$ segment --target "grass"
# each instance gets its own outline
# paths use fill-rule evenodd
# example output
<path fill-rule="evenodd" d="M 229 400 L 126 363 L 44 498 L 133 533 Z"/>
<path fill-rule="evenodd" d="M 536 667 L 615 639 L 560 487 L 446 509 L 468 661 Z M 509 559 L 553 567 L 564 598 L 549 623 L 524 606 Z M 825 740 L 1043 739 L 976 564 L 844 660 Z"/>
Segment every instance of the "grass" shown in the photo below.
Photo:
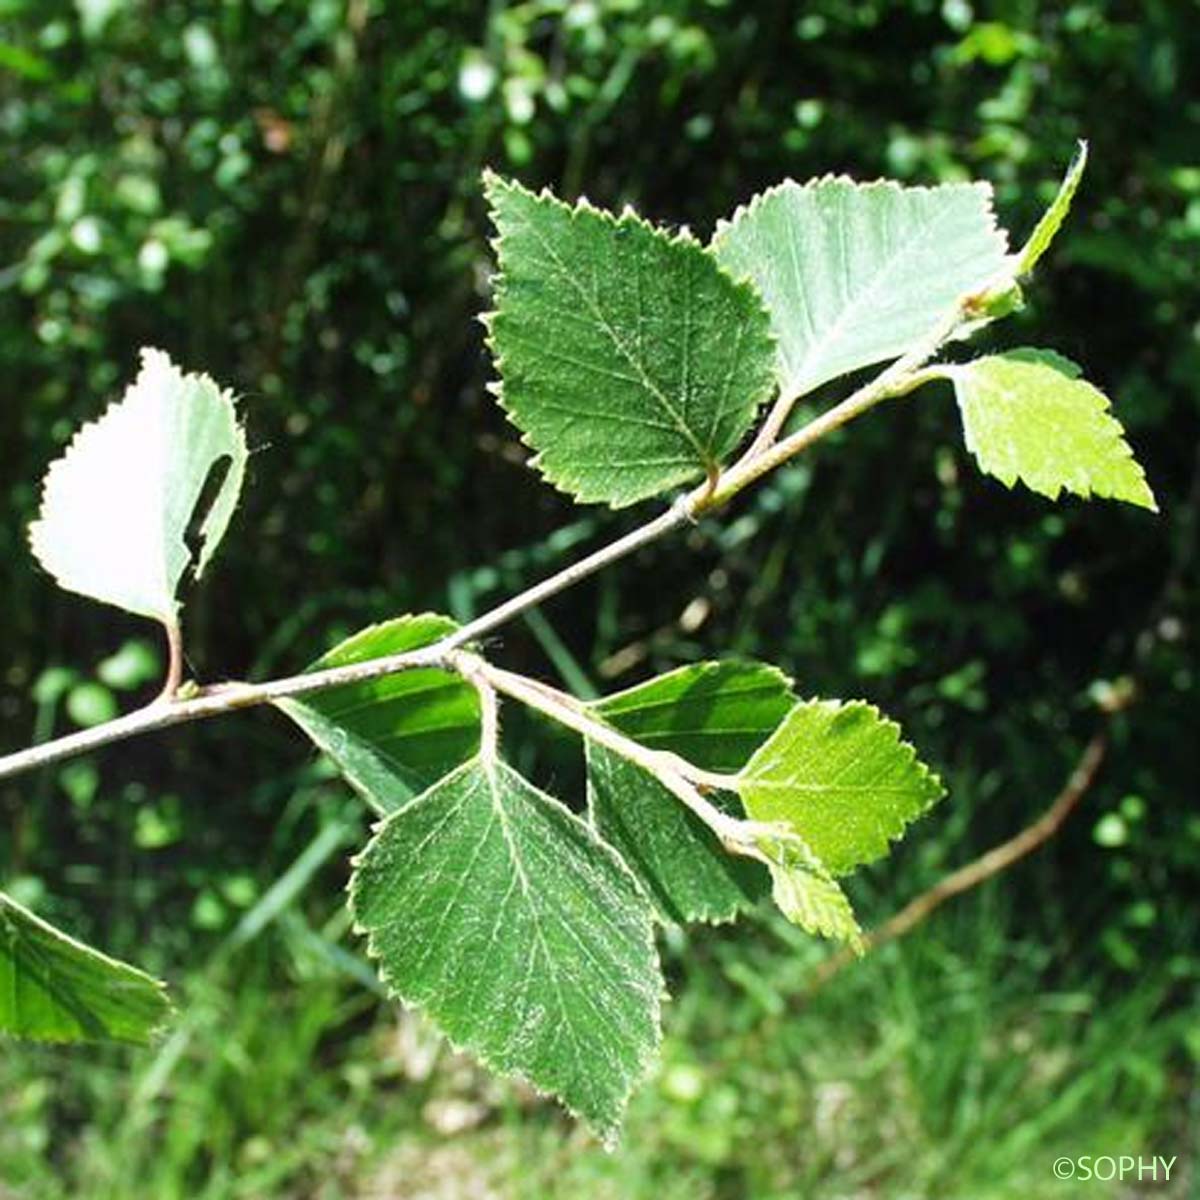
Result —
<path fill-rule="evenodd" d="M 74 1200 L 379 1197 L 562 1198 L 906 1200 L 1138 1195 L 1113 1185 L 1055 1182 L 1051 1166 L 1058 1156 L 1178 1154 L 1173 1183 L 1143 1194 L 1183 1198 L 1196 1186 L 1185 1138 L 1196 1123 L 1194 1018 L 1163 981 L 1145 977 L 1097 1002 L 1097 981 L 1074 973 L 1070 962 L 1015 934 L 998 888 L 965 899 L 913 936 L 806 997 L 807 979 L 821 950 L 782 921 L 766 914 L 735 928 L 665 938 L 674 993 L 661 1069 L 634 1099 L 621 1148 L 606 1154 L 556 1110 L 519 1086 L 495 1081 L 446 1049 L 421 1021 L 378 1002 L 293 912 L 236 954 L 225 955 L 184 984 L 180 1019 L 166 1041 L 146 1051 L 7 1049 L 0 1066 L 0 1196 L 5 1200 Z"/>

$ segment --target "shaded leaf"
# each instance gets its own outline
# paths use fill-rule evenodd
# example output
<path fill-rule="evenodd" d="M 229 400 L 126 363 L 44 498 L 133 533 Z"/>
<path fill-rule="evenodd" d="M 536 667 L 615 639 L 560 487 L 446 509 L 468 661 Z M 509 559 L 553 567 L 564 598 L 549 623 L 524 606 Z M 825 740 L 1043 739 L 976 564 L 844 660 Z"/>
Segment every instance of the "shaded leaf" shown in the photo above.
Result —
<path fill-rule="evenodd" d="M 138 378 L 96 422 L 85 425 L 46 475 L 39 518 L 30 526 L 30 543 L 38 560 L 63 588 L 169 624 L 176 620 L 178 586 L 193 557 L 184 537 L 199 516 L 198 550 L 193 564 L 199 578 L 221 541 L 239 498 L 247 457 L 246 439 L 238 423 L 232 393 L 219 388 L 206 374 L 183 374 L 161 350 L 143 349 Z M 211 472 L 220 471 L 225 460 L 229 464 L 205 514 L 196 511 Z"/>
<path fill-rule="evenodd" d="M 412 670 L 321 691 L 300 700 L 289 699 L 275 702 L 335 763 L 350 782 L 379 813 L 390 812 L 478 752 L 480 715 L 477 691 L 456 673 L 431 668 Z M 458 628 L 451 619 L 435 614 L 407 615 L 366 628 L 337 645 L 308 668 L 315 671 L 407 652 L 436 642 Z"/>
<path fill-rule="evenodd" d="M 589 813 L 600 835 L 618 850 L 655 903 L 660 919 L 677 922 L 729 920 L 765 892 L 766 881 L 760 864 L 728 853 L 709 829 L 648 772 L 602 746 L 587 741 Z M 682 668 L 595 703 L 593 711 L 621 732 L 652 749 L 671 751 L 706 771 L 735 773 L 785 716 L 793 702 L 787 677 L 763 663 L 704 663 Z"/>
<path fill-rule="evenodd" d="M 0 892 L 0 1034 L 48 1042 L 87 1042 L 109 1040 L 140 1043 L 148 1041 L 171 1011 L 164 985 L 132 966 L 113 959 L 69 937 Z"/>
<path fill-rule="evenodd" d="M 572 208 L 545 192 L 538 195 L 489 173 L 485 185 L 499 237 L 496 243 L 500 270 L 489 329 L 502 380 L 500 402 L 536 454 L 535 464 L 549 481 L 578 499 L 624 506 L 705 476 L 737 446 L 772 387 L 773 346 L 768 317 L 752 287 L 732 281 L 698 242 L 686 234 L 671 238 L 628 211 L 618 218 L 582 202 Z"/>
<path fill-rule="evenodd" d="M 1023 349 L 940 369 L 954 383 L 967 445 L 982 470 L 1012 487 L 1018 479 L 1036 492 L 1055 500 L 1063 489 L 1084 497 L 1094 495 L 1117 499 L 1157 512 L 1156 500 L 1104 394 L 1081 378 L 1078 366 L 1052 352 Z"/>
<path fill-rule="evenodd" d="M 540 1090 L 553 1093 L 608 1140 L 614 1139 L 630 1092 L 645 1073 L 657 1048 L 659 1003 L 663 985 L 653 940 L 652 911 L 620 858 L 568 810 L 505 765 L 473 759 L 384 821 L 356 865 L 351 906 L 388 987 L 404 1002 L 422 1007 L 449 1037 L 498 1071 L 521 1074 Z"/>
<path fill-rule="evenodd" d="M 939 779 L 917 760 L 913 748 L 901 740 L 899 727 L 866 703 L 815 700 L 799 703 L 741 772 L 738 788 L 749 816 L 757 820 L 782 822 L 796 833 L 835 876 L 885 854 L 893 838 L 944 794 Z"/>
<path fill-rule="evenodd" d="M 622 733 L 650 748 L 670 751 L 711 772 L 736 772 L 789 711 L 794 701 L 787 675 L 764 662 L 736 661 L 692 663 L 595 702 L 591 708 Z"/>
<path fill-rule="evenodd" d="M 765 299 L 779 343 L 777 369 L 781 392 L 798 397 L 843 374 L 901 355 L 947 320 L 966 298 L 989 285 L 1006 266 L 1006 236 L 995 224 L 990 185 L 979 183 L 906 188 L 886 180 L 862 185 L 845 178 L 825 177 L 802 185 L 790 180 L 761 194 L 719 226 L 712 242 L 714 253 L 736 278 L 751 278 Z"/>

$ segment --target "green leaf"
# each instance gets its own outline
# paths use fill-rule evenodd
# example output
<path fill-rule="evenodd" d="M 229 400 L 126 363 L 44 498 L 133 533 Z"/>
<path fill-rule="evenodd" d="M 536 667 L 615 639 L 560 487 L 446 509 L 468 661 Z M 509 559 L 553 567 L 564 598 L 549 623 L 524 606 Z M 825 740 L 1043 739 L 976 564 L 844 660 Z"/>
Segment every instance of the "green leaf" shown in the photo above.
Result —
<path fill-rule="evenodd" d="M 653 912 L 619 857 L 565 808 L 502 763 L 470 761 L 384 821 L 357 864 L 351 891 L 353 912 L 390 989 L 406 1003 L 423 1007 L 452 1040 L 497 1070 L 521 1075 L 542 1091 L 553 1093 L 608 1140 L 614 1139 L 628 1097 L 656 1053 L 662 981 L 653 939 Z"/>
<path fill-rule="evenodd" d="M 741 773 L 738 789 L 751 819 L 781 822 L 793 830 L 835 876 L 887 853 L 891 839 L 900 836 L 906 826 L 944 794 L 939 779 L 917 760 L 913 748 L 900 739 L 900 728 L 867 703 L 813 700 L 797 704 L 769 740 L 759 749 Z"/>
<path fill-rule="evenodd" d="M 147 1042 L 172 1010 L 163 985 L 130 965 L 114 960 L 62 933 L 4 894 L 0 892 L 0 1034 L 49 1042 L 71 1042 L 111 1040 L 140 1043 Z"/>
<path fill-rule="evenodd" d="M 662 921 L 728 921 L 765 892 L 763 868 L 749 859 L 730 855 L 706 826 L 648 772 L 591 740 L 586 743 L 589 811 L 593 826 L 624 858 L 653 901 Z M 764 664 L 729 662 L 687 666 L 593 704 L 593 712 L 624 734 L 650 748 L 675 753 L 706 771 L 735 773 L 782 720 L 794 702 L 786 675 Z"/>
<path fill-rule="evenodd" d="M 650 748 L 674 752 L 705 771 L 735 773 L 783 719 L 794 703 L 789 677 L 776 668 L 761 662 L 736 661 L 693 663 L 597 701 L 592 710 L 625 735 Z"/>
<path fill-rule="evenodd" d="M 484 182 L 499 236 L 496 245 L 500 268 L 489 335 L 503 383 L 497 388 L 501 404 L 537 455 L 534 462 L 549 481 L 578 499 L 624 506 L 711 473 L 740 441 L 772 389 L 773 345 L 768 317 L 752 287 L 734 282 L 691 235 L 668 236 L 628 211 L 618 218 L 582 202 L 572 208 L 543 191 L 539 196 L 489 173 Z"/>
<path fill-rule="evenodd" d="M 479 751 L 480 712 L 477 692 L 459 675 L 437 669 L 416 669 L 325 690 L 302 699 L 275 702 L 331 758 L 353 786 L 379 813 L 389 813 Z M 458 629 L 451 619 L 435 614 L 406 615 L 365 629 L 342 642 L 309 667 L 315 671 L 397 654 L 432 644 Z"/>
<path fill-rule="evenodd" d="M 715 254 L 736 278 L 751 278 L 766 301 L 779 342 L 777 372 L 782 393 L 798 397 L 843 374 L 901 355 L 951 317 L 967 297 L 991 284 L 1006 265 L 1006 236 L 995 224 L 990 186 L 983 184 L 948 184 L 932 188 L 908 187 L 885 181 L 862 185 L 848 179 L 826 177 L 802 185 L 790 180 L 760 195 L 719 226 L 712 243 Z"/>
<path fill-rule="evenodd" d="M 248 454 L 243 430 L 238 424 L 232 392 L 222 390 L 205 374 L 183 374 L 162 351 L 143 348 L 138 378 L 96 422 L 85 425 L 46 475 L 39 518 L 30 527 L 31 546 L 40 563 L 64 588 L 171 625 L 176 620 L 178 585 L 193 556 L 184 536 L 199 517 L 195 576 L 201 576 L 224 535 L 240 493 Z M 225 459 L 229 465 L 204 515 L 196 512 L 207 480 Z"/>
<path fill-rule="evenodd" d="M 1093 495 L 1117 499 L 1157 512 L 1156 500 L 1117 420 L 1111 415 L 1108 397 L 1081 378 L 1078 366 L 1052 352 L 1024 349 L 982 358 L 968 364 L 942 367 L 941 373 L 953 381 L 963 422 L 966 443 L 982 470 L 1011 487 L 1019 479 L 1034 491 L 1055 500 L 1063 489 L 1085 497 Z"/>
<path fill-rule="evenodd" d="M 1029 274 L 1054 239 L 1068 214 L 1088 160 L 1088 146 L 1086 141 L 1081 140 L 1053 202 L 1039 221 L 1030 237 L 1017 256 L 1019 274 Z"/>
<path fill-rule="evenodd" d="M 846 895 L 829 871 L 801 839 L 793 836 L 786 839 L 760 840 L 760 847 L 768 856 L 774 902 L 788 919 L 810 933 L 844 942 L 860 954 L 863 949 L 862 932 Z"/>

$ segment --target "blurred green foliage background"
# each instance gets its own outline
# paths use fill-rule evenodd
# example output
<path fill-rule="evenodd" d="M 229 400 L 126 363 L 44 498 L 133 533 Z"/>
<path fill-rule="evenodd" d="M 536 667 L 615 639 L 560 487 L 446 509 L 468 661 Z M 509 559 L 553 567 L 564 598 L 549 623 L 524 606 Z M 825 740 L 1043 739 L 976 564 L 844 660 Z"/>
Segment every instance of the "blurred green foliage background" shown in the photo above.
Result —
<path fill-rule="evenodd" d="M 606 1157 L 551 1108 L 472 1069 L 377 994 L 340 902 L 346 856 L 365 834 L 364 814 L 303 744 L 269 713 L 176 732 L 0 787 L 0 881 L 64 925 L 172 979 L 182 1014 L 165 1044 L 141 1053 L 3 1046 L 0 1061 L 0 1197 L 367 1196 L 1007 1197 L 1085 1194 L 1052 1179 L 1059 1154 L 1177 1154 L 1170 1196 L 1198 1195 L 1200 988 L 1195 630 L 1200 350 L 1200 9 L 1193 1 L 877 0 L 554 0 L 394 3 L 378 0 L 0 0 L 0 348 L 0 562 L 0 742 L 5 750 L 109 716 L 154 694 L 163 655 L 151 629 L 54 589 L 23 544 L 43 468 L 134 372 L 137 346 L 153 344 L 240 391 L 255 452 L 245 502 L 215 570 L 187 604 L 190 670 L 203 681 L 293 671 L 359 624 L 411 609 L 469 615 L 638 518 L 572 508 L 523 467 L 524 451 L 490 400 L 478 313 L 488 306 L 489 230 L 477 180 L 483 165 L 705 234 L 761 186 L 833 171 L 919 183 L 986 177 L 1015 236 L 1030 228 L 1081 135 L 1093 158 L 1071 221 L 1019 314 L 990 339 L 1050 346 L 1076 359 L 1111 396 L 1158 494 L 1163 516 L 1068 500 L 1055 506 L 980 478 L 963 449 L 948 388 L 882 410 L 684 540 L 655 547 L 505 631 L 492 650 L 507 663 L 595 693 L 704 656 L 755 654 L 781 664 L 805 692 L 865 696 L 899 718 L 952 793 L 891 861 L 851 881 L 869 923 L 1036 816 L 1057 791 L 1096 723 L 1096 693 L 1133 672 L 1138 702 L 1114 722 L 1111 757 L 1081 811 L 1048 849 L 808 997 L 820 949 L 766 913 L 734 928 L 670 933 L 665 950 L 674 988 L 663 1069 L 635 1102 L 623 1149 Z M 506 727 L 514 755 L 564 797 L 581 793 L 577 755 L 515 717 Z"/>

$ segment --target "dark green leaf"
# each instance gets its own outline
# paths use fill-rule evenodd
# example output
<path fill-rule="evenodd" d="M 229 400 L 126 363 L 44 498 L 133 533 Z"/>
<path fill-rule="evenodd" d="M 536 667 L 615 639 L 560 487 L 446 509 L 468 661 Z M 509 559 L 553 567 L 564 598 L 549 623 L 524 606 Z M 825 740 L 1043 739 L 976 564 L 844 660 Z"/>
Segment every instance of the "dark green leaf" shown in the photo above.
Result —
<path fill-rule="evenodd" d="M 425 787 L 476 754 L 479 743 L 479 704 L 475 689 L 458 675 L 437 669 L 417 669 L 326 690 L 300 700 L 284 700 L 277 703 L 335 763 L 357 790 L 381 813 L 392 811 Z M 458 628 L 451 619 L 434 614 L 405 616 L 367 628 L 337 645 L 309 668 L 319 670 L 410 651 L 437 641 Z"/>
<path fill-rule="evenodd" d="M 766 892 L 763 867 L 747 859 L 728 854 L 709 829 L 651 774 L 592 741 L 587 742 L 589 812 L 596 828 L 622 855 L 654 901 L 662 920 L 727 920 Z M 705 771 L 737 772 L 784 717 L 793 703 L 786 676 L 764 664 L 729 662 L 688 666 L 607 698 L 593 706 L 595 712 L 618 730 L 650 748 L 674 752 Z"/>
<path fill-rule="evenodd" d="M 149 1040 L 171 1011 L 163 985 L 134 967 L 113 959 L 59 931 L 0 892 L 0 1034 L 51 1042 L 85 1042 L 109 1040 L 141 1043 Z"/>
<path fill-rule="evenodd" d="M 774 348 L 769 319 L 752 287 L 734 282 L 700 244 L 686 234 L 671 238 L 628 211 L 618 218 L 582 202 L 574 207 L 488 174 L 486 188 L 499 237 L 496 243 L 500 269 L 489 332 L 503 383 L 498 392 L 503 407 L 537 453 L 535 463 L 549 481 L 579 499 L 624 506 L 710 474 L 739 443 L 771 389 Z"/>
<path fill-rule="evenodd" d="M 658 1011 L 663 985 L 654 944 L 652 910 L 620 858 L 564 807 L 502 763 L 472 760 L 386 819 L 356 865 L 351 906 L 390 989 L 404 1002 L 422 1007 L 454 1042 L 466 1047 L 497 1071 L 518 1073 L 584 1117 L 606 1139 L 614 1138 L 629 1094 L 646 1071 L 658 1045 Z"/>

